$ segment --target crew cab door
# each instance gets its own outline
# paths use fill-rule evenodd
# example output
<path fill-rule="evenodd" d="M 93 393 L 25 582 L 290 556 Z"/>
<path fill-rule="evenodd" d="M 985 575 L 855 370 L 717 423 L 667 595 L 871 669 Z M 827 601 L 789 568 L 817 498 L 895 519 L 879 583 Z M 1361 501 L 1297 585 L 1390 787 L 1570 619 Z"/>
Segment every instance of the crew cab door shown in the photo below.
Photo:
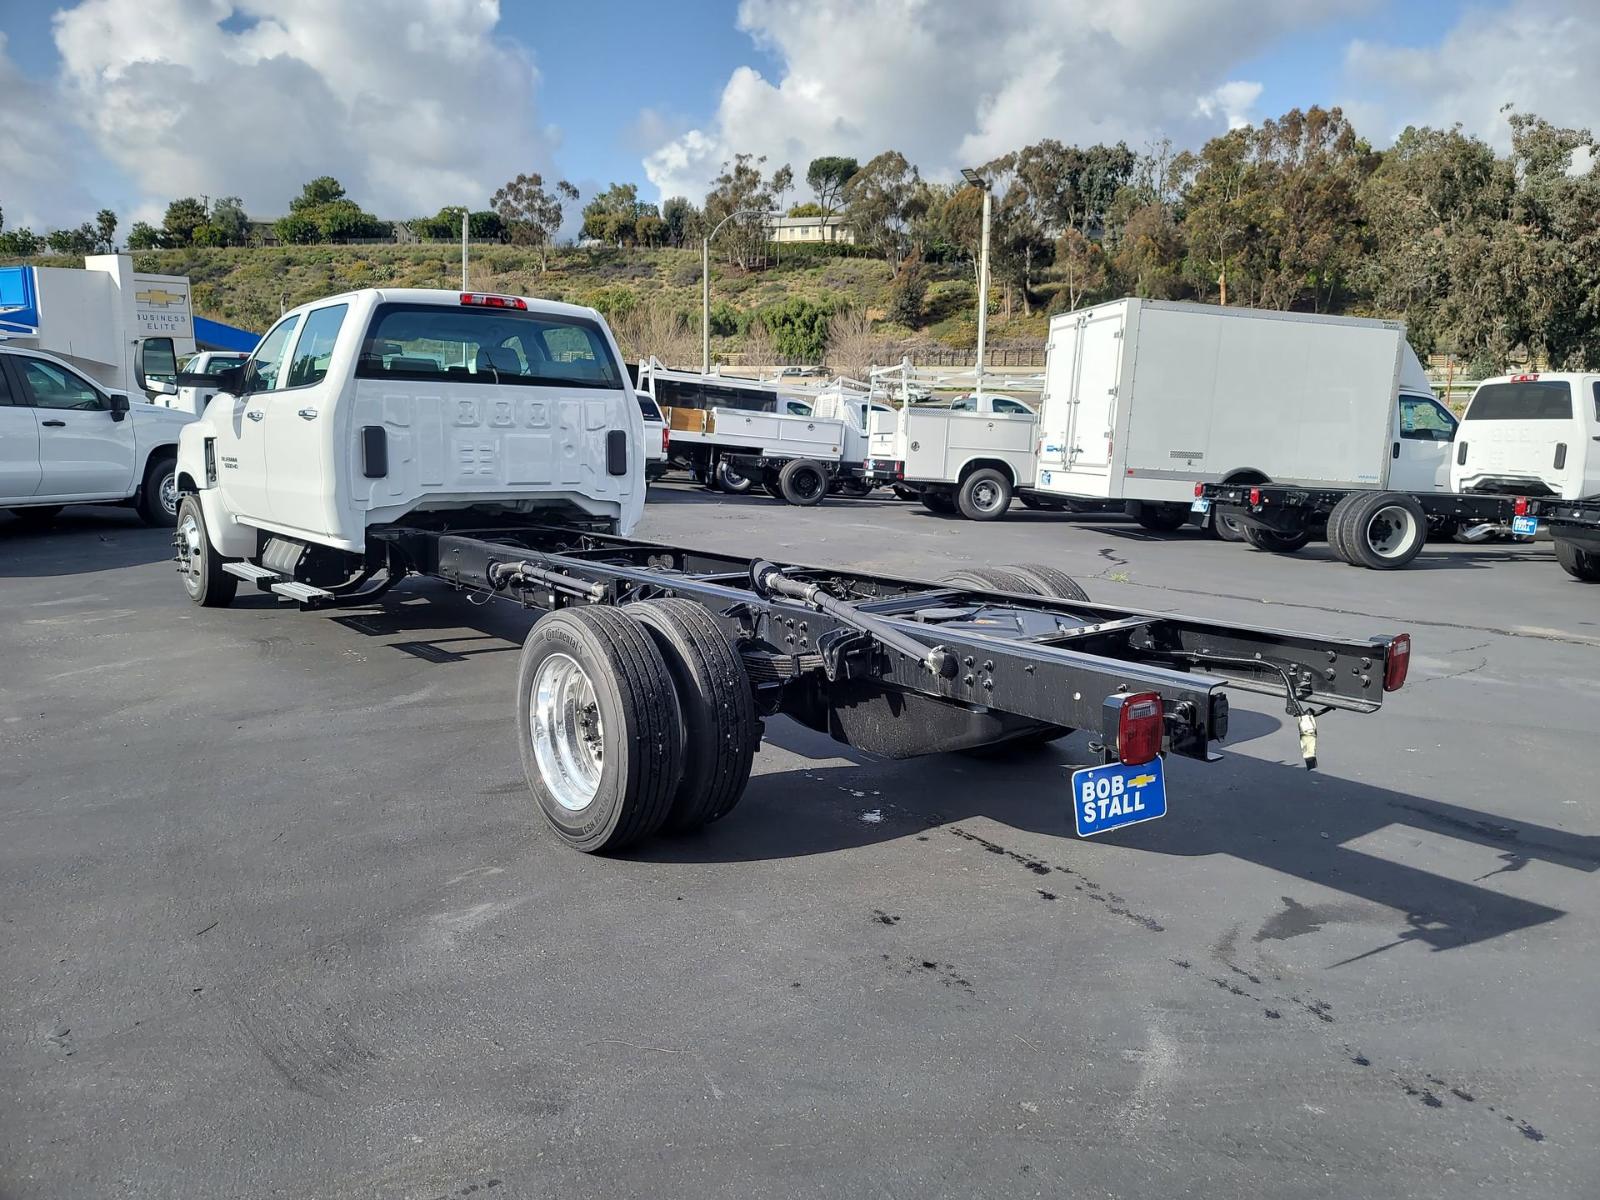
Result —
<path fill-rule="evenodd" d="M 20 402 L 31 409 L 38 429 L 39 498 L 121 499 L 134 492 L 135 449 L 132 422 L 124 415 L 114 419 L 109 400 L 96 386 L 62 364 L 24 354 L 11 357 L 20 385 Z"/>
<path fill-rule="evenodd" d="M 264 424 L 272 394 L 278 385 L 292 337 L 299 320 L 298 313 L 283 320 L 266 335 L 244 367 L 240 394 L 234 397 L 220 392 L 206 409 L 217 430 L 214 447 L 218 471 L 218 487 L 227 508 L 234 516 L 250 522 L 270 521 L 268 470 Z"/>
<path fill-rule="evenodd" d="M 1391 490 L 1414 493 L 1449 490 L 1450 454 L 1457 423 L 1453 415 L 1434 398 L 1402 393 L 1399 397 L 1390 453 L 1391 457 L 1388 486 Z"/>
<path fill-rule="evenodd" d="M 41 476 L 38 447 L 38 428 L 32 410 L 16 402 L 15 397 L 21 385 L 13 385 L 6 369 L 12 356 L 0 356 L 0 504 L 34 498 Z"/>
<path fill-rule="evenodd" d="M 268 503 L 273 522 L 308 534 L 326 535 L 333 529 L 329 457 L 336 453 L 330 435 L 333 408 L 341 377 L 329 379 L 329 365 L 349 305 L 341 303 L 311 310 L 301 324 L 279 385 L 267 401 L 264 428 L 267 474 L 271 481 Z"/>

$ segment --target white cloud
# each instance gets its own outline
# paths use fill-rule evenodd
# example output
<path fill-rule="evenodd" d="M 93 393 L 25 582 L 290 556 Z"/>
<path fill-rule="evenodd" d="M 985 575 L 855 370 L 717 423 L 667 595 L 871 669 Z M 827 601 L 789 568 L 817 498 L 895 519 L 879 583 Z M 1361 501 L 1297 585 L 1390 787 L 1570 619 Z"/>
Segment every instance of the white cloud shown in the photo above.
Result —
<path fill-rule="evenodd" d="M 534 120 L 535 69 L 528 55 L 497 38 L 498 0 L 364 0 L 360 4 L 307 0 L 83 0 L 55 17 L 56 44 L 61 56 L 61 90 L 102 154 L 131 178 L 149 204 L 189 194 L 240 194 L 252 214 L 280 215 L 305 180 L 327 173 L 340 179 L 354 199 L 384 217 L 410 217 L 461 199 L 483 205 L 494 188 L 516 173 L 547 166 L 550 140 Z"/>
<path fill-rule="evenodd" d="M 1435 46 L 1401 47 L 1364 42 L 1353 43 L 1346 53 L 1345 68 L 1351 100 L 1344 105 L 1356 126 L 1379 144 L 1386 144 L 1408 124 L 1448 127 L 1458 123 L 1503 150 L 1510 146 L 1510 129 L 1500 108 L 1510 102 L 1516 111 L 1533 112 L 1557 124 L 1600 128 L 1600 23 L 1592 0 L 1513 0 L 1500 9 L 1469 8 Z"/>
<path fill-rule="evenodd" d="M 1196 105 L 1196 115 L 1207 118 L 1224 117 L 1229 130 L 1246 127 L 1253 124 L 1253 109 L 1263 90 L 1263 85 L 1259 82 L 1234 80 L 1226 83 L 1199 99 Z"/>
<path fill-rule="evenodd" d="M 38 233 L 62 224 L 73 224 L 91 214 L 95 206 L 81 185 L 81 135 L 62 115 L 50 88 L 36 83 L 22 74 L 8 56 L 7 35 L 0 30 L 0 96 L 5 96 L 5 111 L 0 117 L 0 199 L 6 228 L 31 228 Z M 73 221 L 63 220 L 62 213 L 75 216 Z"/>
<path fill-rule="evenodd" d="M 1011 0 L 1007 3 L 967 4 L 919 0 L 743 0 L 739 25 L 783 64 L 776 82 L 745 65 L 731 74 L 712 120 L 664 143 L 645 158 L 645 172 L 662 193 L 700 196 L 721 162 L 737 151 L 765 153 L 772 164 L 791 162 L 801 174 L 810 158 L 831 152 L 864 158 L 893 147 L 939 178 L 1046 136 L 1081 142 L 1125 139 L 1135 146 L 1164 133 L 1181 142 L 1197 142 L 1247 114 L 1260 86 L 1229 79 L 1238 64 L 1265 50 L 1288 31 L 1307 29 L 1368 5 L 1366 0 L 1339 0 L 1314 7 L 1261 0 L 1175 3 L 1171 0 Z"/>

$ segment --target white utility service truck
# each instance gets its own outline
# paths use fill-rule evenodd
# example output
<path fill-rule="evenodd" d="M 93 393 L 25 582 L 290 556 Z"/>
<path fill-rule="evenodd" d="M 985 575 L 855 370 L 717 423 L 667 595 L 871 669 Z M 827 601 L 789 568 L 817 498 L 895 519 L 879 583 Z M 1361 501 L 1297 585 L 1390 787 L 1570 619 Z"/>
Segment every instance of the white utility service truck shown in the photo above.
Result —
<path fill-rule="evenodd" d="M 176 563 L 189 598 L 207 607 L 229 604 L 241 580 L 308 608 L 370 604 L 408 576 L 433 577 L 460 591 L 546 610 L 526 637 L 517 674 L 514 727 L 533 802 L 557 836 L 581 851 L 616 850 L 665 828 L 690 830 L 728 815 L 745 789 L 766 716 L 787 715 L 850 745 L 895 757 L 982 746 L 1034 744 L 1090 728 L 1102 761 L 1074 772 L 1070 801 L 1078 834 L 1088 837 L 1167 813 L 1163 754 L 1210 762 L 1230 720 L 1225 683 L 1280 696 L 1295 721 L 1307 767 L 1315 765 L 1316 709 L 1374 710 L 1404 681 L 1411 653 L 1407 634 L 1357 640 L 1319 637 L 1094 604 L 1061 572 L 1035 565 L 939 584 L 839 569 L 797 566 L 628 538 L 642 511 L 644 482 L 641 415 L 609 330 L 595 311 L 506 295 L 378 289 L 331 297 L 289 312 L 181 439 Z"/>
<path fill-rule="evenodd" d="M 1126 298 L 1055 317 L 1050 321 L 1035 490 L 1044 495 L 1122 500 L 1145 528 L 1172 531 L 1189 520 L 1197 483 L 1273 483 L 1419 492 L 1447 492 L 1453 417 L 1433 396 L 1425 371 L 1407 341 L 1402 323 Z M 1272 532 L 1224 521 L 1215 531 L 1228 540 L 1277 538 Z"/>

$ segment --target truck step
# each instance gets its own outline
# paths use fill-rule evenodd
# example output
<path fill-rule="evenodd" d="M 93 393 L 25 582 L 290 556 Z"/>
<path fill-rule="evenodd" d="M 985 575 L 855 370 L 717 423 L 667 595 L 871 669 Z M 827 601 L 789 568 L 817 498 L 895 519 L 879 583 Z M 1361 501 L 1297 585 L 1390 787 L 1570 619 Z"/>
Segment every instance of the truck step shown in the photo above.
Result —
<path fill-rule="evenodd" d="M 304 608 L 312 608 L 325 601 L 334 599 L 334 594 L 311 584 L 285 580 L 278 582 L 274 582 L 269 585 L 269 590 L 275 594 L 294 601 Z"/>
<path fill-rule="evenodd" d="M 246 581 L 262 586 L 266 583 L 281 578 L 278 572 L 246 561 L 229 561 L 222 565 L 223 571 Z"/>

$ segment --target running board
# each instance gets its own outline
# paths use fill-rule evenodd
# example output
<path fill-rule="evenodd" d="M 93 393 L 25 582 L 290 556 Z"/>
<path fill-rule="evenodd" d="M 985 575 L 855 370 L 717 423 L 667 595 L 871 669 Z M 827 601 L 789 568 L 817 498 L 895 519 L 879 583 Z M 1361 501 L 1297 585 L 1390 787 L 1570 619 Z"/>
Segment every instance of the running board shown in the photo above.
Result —
<path fill-rule="evenodd" d="M 222 569 L 227 573 L 247 582 L 253 583 L 260 590 L 269 591 L 278 596 L 295 602 L 303 609 L 312 609 L 335 600 L 335 595 L 327 590 L 308 584 L 286 579 L 279 573 L 268 568 L 245 561 L 224 562 Z"/>

